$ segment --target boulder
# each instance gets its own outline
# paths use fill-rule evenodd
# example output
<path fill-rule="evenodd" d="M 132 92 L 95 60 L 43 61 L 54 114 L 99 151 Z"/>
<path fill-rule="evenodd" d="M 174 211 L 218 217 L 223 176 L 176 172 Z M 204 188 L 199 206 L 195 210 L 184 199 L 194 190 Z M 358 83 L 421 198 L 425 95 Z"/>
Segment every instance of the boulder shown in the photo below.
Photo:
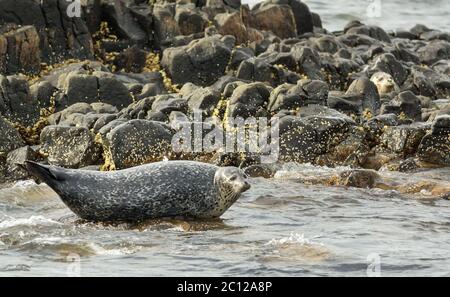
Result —
<path fill-rule="evenodd" d="M 68 58 L 87 59 L 93 58 L 93 45 L 91 36 L 87 26 L 82 17 L 73 17 L 67 13 L 69 5 L 73 3 L 63 0 L 51 0 L 45 1 L 23 0 L 19 1 L 13 0 L 0 0 L 0 24 L 14 24 L 26 29 L 17 36 L 21 39 L 20 35 L 27 30 L 26 36 L 32 38 L 23 40 L 28 42 L 22 43 L 22 48 L 28 48 L 29 57 L 24 55 L 19 59 L 27 59 L 27 61 L 36 60 L 36 53 L 31 51 L 36 41 L 36 36 L 28 26 L 34 26 L 39 36 L 39 44 L 41 59 L 44 62 L 48 62 L 52 63 L 61 61 Z"/>
<path fill-rule="evenodd" d="M 34 74 L 39 72 L 41 67 L 40 63 L 41 61 L 40 40 L 38 32 L 34 26 L 25 26 L 20 28 L 12 30 L 6 33 L 0 35 L 0 73 L 11 74 L 21 72 Z"/>
<path fill-rule="evenodd" d="M 125 85 L 120 81 L 114 77 L 110 76 L 102 76 L 98 77 L 93 75 L 83 74 L 73 72 L 66 76 L 64 80 L 60 82 L 60 87 L 65 95 L 57 100 L 56 105 L 57 110 L 61 110 L 76 103 L 82 102 L 89 103 L 101 102 L 113 105 L 119 108 L 124 108 L 133 102 L 132 96 Z"/>
<path fill-rule="evenodd" d="M 172 132 L 164 125 L 157 122 L 145 120 L 132 120 L 119 125 L 113 129 L 108 133 L 103 141 L 105 151 L 107 158 L 107 162 L 113 169 L 123 169 L 156 161 L 161 161 L 166 156 L 170 156 L 171 150 Z"/>
<path fill-rule="evenodd" d="M 6 157 L 7 154 L 12 151 L 22 146 L 23 146 L 23 141 L 21 138 L 20 134 L 14 129 L 12 125 L 8 122 L 0 115 L 0 156 L 2 156 Z"/>
<path fill-rule="evenodd" d="M 289 5 L 281 5 L 271 4 L 267 2 L 262 5 L 256 6 L 251 12 L 251 17 L 248 18 L 248 26 L 257 29 L 266 31 L 270 31 L 282 39 L 296 37 L 297 35 L 297 27 L 292 9 Z"/>
<path fill-rule="evenodd" d="M 421 102 L 419 98 L 410 91 L 406 91 L 399 94 L 390 102 L 390 105 L 398 107 L 400 112 L 407 116 L 410 119 L 417 121 L 421 121 L 422 117 L 422 111 Z"/>
<path fill-rule="evenodd" d="M 270 94 L 270 91 L 266 85 L 262 83 L 256 82 L 258 83 L 253 83 L 241 85 L 236 88 L 233 93 L 229 100 L 226 113 L 228 117 L 235 118 L 240 117 L 245 119 L 249 117 L 256 117 L 265 115 L 265 108 L 268 102 Z"/>
<path fill-rule="evenodd" d="M 87 128 L 81 127 L 55 126 L 47 126 L 42 130 L 40 140 L 42 146 L 40 152 L 47 157 L 49 164 L 59 166 L 70 168 L 79 168 L 96 164 L 100 158 L 100 152 L 94 140 L 94 137 Z"/>
<path fill-rule="evenodd" d="M 11 121 L 11 122 L 18 123 L 23 126 L 31 126 L 39 120 L 40 112 L 38 102 L 31 96 L 27 80 L 14 76 L 5 77 L 0 74 L 0 113 Z"/>
<path fill-rule="evenodd" d="M 6 163 L 7 165 L 7 174 L 8 178 L 15 180 L 28 178 L 30 174 L 19 165 L 24 165 L 25 161 L 37 161 L 39 158 L 38 152 L 33 149 L 32 147 L 28 146 L 24 146 L 13 151 L 8 154 Z"/>
<path fill-rule="evenodd" d="M 450 166 L 450 115 L 443 115 L 437 117 L 434 122 L 431 130 L 422 140 L 418 149 L 417 155 L 421 161 L 439 165 L 444 166 Z"/>
<path fill-rule="evenodd" d="M 191 111 L 201 111 L 205 115 L 211 116 L 213 112 L 219 102 L 221 98 L 220 92 L 210 87 L 206 88 L 198 88 L 184 97 L 187 99 L 188 104 Z"/>
<path fill-rule="evenodd" d="M 218 37 L 206 37 L 202 39 L 193 41 L 187 46 L 168 48 L 163 53 L 163 58 L 161 63 L 171 77 L 174 84 L 182 84 L 190 82 L 200 86 L 206 86 L 210 85 L 223 76 L 231 55 L 231 50 Z"/>

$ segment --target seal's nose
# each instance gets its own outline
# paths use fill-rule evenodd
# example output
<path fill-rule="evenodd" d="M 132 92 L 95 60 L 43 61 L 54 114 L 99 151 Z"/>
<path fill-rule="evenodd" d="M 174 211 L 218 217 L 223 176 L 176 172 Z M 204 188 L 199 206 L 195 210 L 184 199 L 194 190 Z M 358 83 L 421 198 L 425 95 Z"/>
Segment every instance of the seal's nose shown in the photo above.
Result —
<path fill-rule="evenodd" d="M 251 187 L 251 185 L 246 181 L 244 181 L 244 183 L 242 187 L 242 192 L 244 192 L 250 189 Z"/>

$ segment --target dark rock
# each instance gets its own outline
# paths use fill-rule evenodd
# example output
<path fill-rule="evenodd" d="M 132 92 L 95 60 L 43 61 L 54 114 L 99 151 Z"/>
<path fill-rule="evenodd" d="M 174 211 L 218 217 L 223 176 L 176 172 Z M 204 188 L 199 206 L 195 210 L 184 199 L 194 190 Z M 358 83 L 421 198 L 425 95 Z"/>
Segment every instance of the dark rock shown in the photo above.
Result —
<path fill-rule="evenodd" d="M 298 108 L 312 104 L 325 105 L 328 95 L 328 88 L 327 84 L 321 81 L 313 80 L 299 80 L 296 86 L 287 84 L 281 85 L 273 90 L 270 97 L 268 109 L 272 112 L 277 112 L 283 110 L 294 110 Z"/>
<path fill-rule="evenodd" d="M 251 58 L 242 62 L 239 67 L 235 76 L 239 79 L 249 81 L 265 82 L 273 85 L 277 85 L 280 83 L 279 78 L 282 74 L 281 73 L 282 71 L 271 65 L 264 60 L 257 58 Z"/>
<path fill-rule="evenodd" d="M 34 84 L 30 86 L 30 93 L 31 97 L 34 102 L 38 102 L 39 108 L 47 108 L 51 107 L 52 103 L 52 99 L 56 92 L 57 92 L 57 88 L 54 87 L 50 82 L 46 81 L 42 81 Z"/>
<path fill-rule="evenodd" d="M 353 169 L 355 170 L 345 171 L 340 174 L 340 184 L 348 187 L 365 188 L 373 188 L 380 177 L 376 171 L 372 170 L 358 169 Z"/>
<path fill-rule="evenodd" d="M 37 102 L 30 94 L 28 83 L 26 80 L 19 77 L 12 76 L 6 77 L 0 75 L 0 113 L 11 121 L 11 122 L 18 123 L 24 126 L 32 126 L 39 118 L 39 107 Z"/>
<path fill-rule="evenodd" d="M 12 74 L 20 72 L 31 73 L 38 73 L 41 67 L 40 62 L 41 62 L 40 57 L 41 55 L 39 34 L 34 26 L 26 26 L 10 31 L 4 34 L 0 34 L 0 73 Z"/>
<path fill-rule="evenodd" d="M 153 9 L 154 26 L 155 38 L 155 42 L 157 46 L 161 47 L 161 45 L 179 35 L 181 35 L 181 31 L 179 26 L 175 19 L 175 11 L 174 6 L 170 4 L 166 5 L 155 5 Z"/>
<path fill-rule="evenodd" d="M 139 47 L 135 45 L 122 51 L 114 60 L 114 64 L 117 69 L 122 69 L 128 72 L 142 72 L 146 64 L 147 53 L 143 50 L 139 49 Z"/>
<path fill-rule="evenodd" d="M 72 17 L 67 13 L 68 7 L 71 3 L 64 0 L 54 0 L 42 1 L 24 0 L 20 1 L 10 0 L 0 0 L 0 24 L 11 23 L 24 27 L 30 25 L 34 26 L 39 34 L 41 58 L 44 62 L 58 62 L 68 58 L 87 59 L 93 58 L 93 46 L 90 32 L 82 18 Z M 27 58 L 34 57 L 35 53 L 31 53 Z"/>
<path fill-rule="evenodd" d="M 297 46 L 292 47 L 291 52 L 294 58 L 298 64 L 300 73 L 305 74 L 309 79 L 324 80 L 323 76 L 321 73 L 321 66 L 320 57 L 316 51 L 308 47 L 303 46 L 299 46 L 295 45 Z"/>
<path fill-rule="evenodd" d="M 441 60 L 446 60 L 450 59 L 450 43 L 446 41 L 436 40 L 429 43 L 423 47 L 418 50 L 419 57 L 422 63 L 430 65 Z"/>
<path fill-rule="evenodd" d="M 270 95 L 270 91 L 266 85 L 262 83 L 253 83 L 249 84 L 243 85 L 237 87 L 234 91 L 229 101 L 227 109 L 227 116 L 232 118 L 241 117 L 245 119 L 249 117 L 257 117 L 264 110 L 267 105 Z"/>
<path fill-rule="evenodd" d="M 367 78 L 363 76 L 362 78 L 354 80 L 347 90 L 346 95 L 354 96 L 358 96 L 361 103 L 362 110 L 369 110 L 375 114 L 379 109 L 381 105 L 380 99 L 376 85 Z"/>
<path fill-rule="evenodd" d="M 385 72 L 391 75 L 394 79 L 398 85 L 402 85 L 407 78 L 408 74 L 407 68 L 406 70 L 401 63 L 396 59 L 394 55 L 387 53 L 388 54 L 383 54 L 379 56 L 376 60 L 374 65 L 371 69 L 372 74 L 378 71 Z"/>
<path fill-rule="evenodd" d="M 49 164 L 71 168 L 78 168 L 95 164 L 99 161 L 100 153 L 98 148 L 94 141 L 94 137 L 87 128 L 79 127 L 55 126 L 47 126 L 42 131 L 40 140 L 42 145 L 41 149 L 41 153 L 47 156 Z"/>
<path fill-rule="evenodd" d="M 251 12 L 251 16 L 248 21 L 248 25 L 253 28 L 261 30 L 270 31 L 276 35 L 281 38 L 289 38 L 297 36 L 297 27 L 293 11 L 290 6 L 286 5 L 277 5 L 267 2 L 259 6 L 255 6 Z M 312 26 L 312 19 L 311 24 Z"/>
<path fill-rule="evenodd" d="M 90 103 L 101 102 L 110 104 L 120 108 L 126 107 L 133 102 L 131 95 L 126 86 L 116 78 L 108 76 L 101 76 L 99 77 L 91 75 L 72 73 L 70 73 L 65 79 L 61 87 L 64 91 L 64 97 L 57 101 L 57 110 L 60 110 L 66 107 L 74 104 L 80 102 Z"/>
<path fill-rule="evenodd" d="M 420 99 L 410 91 L 406 91 L 401 93 L 391 101 L 391 105 L 399 107 L 399 111 L 409 118 L 415 121 L 421 121 L 422 115 L 422 109 Z"/>
<path fill-rule="evenodd" d="M 187 99 L 189 107 L 191 111 L 201 111 L 205 115 L 212 115 L 213 112 L 220 100 L 221 96 L 220 92 L 215 90 L 209 87 L 207 88 L 199 88 L 195 90 L 191 93 L 183 97 Z"/>
<path fill-rule="evenodd" d="M 383 135 L 381 137 L 381 141 L 382 145 L 391 151 L 400 154 L 404 157 L 415 155 L 417 151 L 419 144 L 429 128 L 429 125 L 419 123 L 411 125 L 403 125 L 397 126 L 385 127 Z"/>
<path fill-rule="evenodd" d="M 37 161 L 39 158 L 38 153 L 34 149 L 29 146 L 25 146 L 17 149 L 9 153 L 7 157 L 7 167 L 8 165 L 7 172 L 8 178 L 15 180 L 22 179 L 30 177 L 29 176 L 28 172 L 19 165 L 24 165 L 25 161 Z"/>
<path fill-rule="evenodd" d="M 194 8 L 188 6 L 188 7 L 177 8 L 175 17 L 175 21 L 177 22 L 181 32 L 184 35 L 189 35 L 202 32 L 205 30 L 208 20 L 207 16 L 202 12 Z"/>
<path fill-rule="evenodd" d="M 349 34 L 366 35 L 378 40 L 390 43 L 390 38 L 388 34 L 381 28 L 376 26 L 368 26 L 363 24 L 358 21 L 354 21 L 347 25 L 346 29 L 344 29 L 344 33 Z"/>
<path fill-rule="evenodd" d="M 142 120 L 131 120 L 116 127 L 108 133 L 103 141 L 106 154 L 112 167 L 116 169 L 122 169 L 140 165 L 156 161 L 160 161 L 171 153 L 171 147 L 172 135 L 170 130 L 160 123 L 152 121 Z"/>
<path fill-rule="evenodd" d="M 2 154 L 5 158 L 7 154 L 12 151 L 22 146 L 23 144 L 23 140 L 22 140 L 20 135 L 12 126 L 9 122 L 7 122 L 0 114 L 0 156 L 2 156 Z"/>
<path fill-rule="evenodd" d="M 338 144 L 347 137 L 347 133 L 353 124 L 344 117 L 309 116 L 305 117 L 286 116 L 279 119 L 279 131 L 280 157 L 283 161 L 306 162 L 313 162 L 316 157 L 326 153 L 334 146 Z"/>
<path fill-rule="evenodd" d="M 434 122 L 431 130 L 422 140 L 418 149 L 417 155 L 421 161 L 446 166 L 450 166 L 450 137 L 449 139 L 450 131 L 450 115 L 443 115 L 436 118 Z"/>
<path fill-rule="evenodd" d="M 153 22 L 151 8 L 147 5 L 141 5 L 133 3 L 135 1 L 125 0 L 115 0 L 104 3 L 104 13 L 109 23 L 120 38 L 128 39 L 132 44 L 145 45 L 149 43 L 153 39 L 152 24 Z"/>
<path fill-rule="evenodd" d="M 274 164 L 261 164 L 257 165 L 252 165 L 245 168 L 244 169 L 244 173 L 249 176 L 254 178 L 258 177 L 269 178 L 273 178 L 278 170 L 280 169 L 280 167 Z"/>
<path fill-rule="evenodd" d="M 207 86 L 213 83 L 223 75 L 231 55 L 231 51 L 221 40 L 216 37 L 207 37 L 202 39 L 194 41 L 187 46 L 171 48 L 166 49 L 163 54 L 162 64 L 171 77 L 174 83 L 179 84 L 190 82 L 202 86 Z"/>

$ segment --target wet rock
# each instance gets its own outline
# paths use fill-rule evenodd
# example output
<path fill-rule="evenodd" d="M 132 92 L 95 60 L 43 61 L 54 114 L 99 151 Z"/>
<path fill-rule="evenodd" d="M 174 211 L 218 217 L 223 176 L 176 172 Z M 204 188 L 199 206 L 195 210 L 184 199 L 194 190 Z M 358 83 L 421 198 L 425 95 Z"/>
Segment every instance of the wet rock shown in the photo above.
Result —
<path fill-rule="evenodd" d="M 405 125 L 385 127 L 383 135 L 381 137 L 381 144 L 388 149 L 393 152 L 400 154 L 404 157 L 415 155 L 417 151 L 419 145 L 422 139 L 430 128 L 428 124 L 417 123 L 412 125 Z"/>
<path fill-rule="evenodd" d="M 313 162 L 315 158 L 327 152 L 347 137 L 347 133 L 353 124 L 344 117 L 332 117 L 310 116 L 305 118 L 301 118 L 293 116 L 286 116 L 279 119 L 279 127 L 280 159 L 284 161 L 305 162 Z"/>
<path fill-rule="evenodd" d="M 421 121 L 422 116 L 422 109 L 420 99 L 411 92 L 407 91 L 401 93 L 396 97 L 392 100 L 390 104 L 399 108 L 400 113 L 403 113 L 407 117 L 415 121 Z"/>
<path fill-rule="evenodd" d="M 34 84 L 30 86 L 30 93 L 31 97 L 34 102 L 38 102 L 39 107 L 42 108 L 49 108 L 52 104 L 52 99 L 56 92 L 57 92 L 57 88 L 56 88 L 49 82 L 45 81 L 41 81 Z"/>
<path fill-rule="evenodd" d="M 306 4 L 299 0 L 275 0 L 274 3 L 281 4 L 286 4 L 290 6 L 293 12 L 295 20 L 297 31 L 299 35 L 310 32 L 313 32 L 314 24 L 314 20 L 313 13 L 311 13 L 309 8 Z M 318 23 L 316 27 L 321 27 Z"/>
<path fill-rule="evenodd" d="M 226 112 L 227 116 L 232 118 L 241 117 L 245 119 L 249 117 L 256 117 L 264 115 L 265 106 L 267 106 L 270 94 L 270 91 L 266 85 L 262 83 L 250 83 L 252 84 L 241 85 L 236 88 L 233 93 L 229 101 Z"/>
<path fill-rule="evenodd" d="M 218 37 L 207 37 L 202 39 L 193 41 L 189 45 L 180 47 L 168 48 L 163 53 L 162 64 L 171 77 L 174 83 L 179 84 L 190 82 L 200 86 L 207 86 L 212 84 L 223 75 L 231 55 L 231 51 Z"/>
<path fill-rule="evenodd" d="M 172 135 L 170 130 L 160 123 L 152 121 L 142 120 L 131 120 L 116 127 L 109 132 L 103 142 L 108 161 L 113 168 L 118 169 L 122 169 L 140 165 L 156 161 L 161 161 L 164 157 L 169 155 L 171 151 L 171 145 Z"/>
<path fill-rule="evenodd" d="M 122 69 L 127 72 L 142 72 L 144 68 L 146 63 L 147 53 L 143 50 L 139 49 L 139 47 L 135 45 L 122 51 L 114 60 L 114 64 L 117 69 Z"/>
<path fill-rule="evenodd" d="M 251 16 L 248 20 L 250 27 L 255 28 L 260 30 L 271 31 L 276 35 L 281 38 L 289 38 L 297 36 L 297 27 L 294 15 L 292 10 L 290 6 L 286 5 L 277 5 L 266 2 L 259 6 L 260 7 L 256 6 L 251 12 Z"/>
<path fill-rule="evenodd" d="M 381 41 L 390 43 L 391 40 L 389 36 L 382 28 L 375 26 L 368 26 L 363 24 L 358 21 L 353 21 L 349 24 L 348 24 L 344 30 L 344 33 L 348 34 L 352 34 L 365 35 L 370 36 L 370 37 Z"/>
<path fill-rule="evenodd" d="M 41 60 L 45 62 L 58 62 L 68 58 L 87 59 L 93 58 L 93 46 L 90 32 L 82 18 L 72 17 L 67 13 L 68 7 L 72 3 L 62 0 L 37 1 L 29 0 L 18 1 L 12 0 L 2 0 L 0 3 L 0 24 L 11 23 L 24 27 L 31 25 L 35 27 L 39 35 L 39 44 L 41 56 Z M 31 53 L 27 58 L 35 57 L 35 52 Z M 32 41 L 29 45 L 34 44 L 35 40 L 34 37 L 29 40 Z"/>
<path fill-rule="evenodd" d="M 0 34 L 0 73 L 12 74 L 20 72 L 31 73 L 38 73 L 40 70 L 41 55 L 39 34 L 34 26 L 26 26 L 10 31 L 4 34 Z"/>
<path fill-rule="evenodd" d="M 450 59 L 450 43 L 446 41 L 436 40 L 429 43 L 420 49 L 418 51 L 419 57 L 422 63 L 430 65 L 441 60 L 446 60 Z"/>
<path fill-rule="evenodd" d="M 333 37 L 331 36 L 323 36 L 314 40 L 313 47 L 316 50 L 320 52 L 324 52 L 328 53 L 333 54 L 337 53 L 343 46 L 342 44 Z"/>
<path fill-rule="evenodd" d="M 256 58 L 251 58 L 242 62 L 239 67 L 236 74 L 237 78 L 242 80 L 251 81 L 265 82 L 274 85 L 278 85 L 280 82 L 279 78 L 282 76 L 282 71 L 271 65 L 262 59 Z"/>
<path fill-rule="evenodd" d="M 205 115 L 211 115 L 219 102 L 221 98 L 220 92 L 211 88 L 198 88 L 188 95 L 184 96 L 187 100 L 189 107 L 191 111 L 201 111 Z"/>
<path fill-rule="evenodd" d="M 105 76 L 98 77 L 96 76 L 84 74 L 71 73 L 65 78 L 64 82 L 61 82 L 61 88 L 64 92 L 64 96 L 57 101 L 57 111 L 79 102 L 91 103 L 100 102 L 111 104 L 119 108 L 125 107 L 132 103 L 132 98 L 130 93 L 125 85 L 117 79 L 113 77 Z"/>
<path fill-rule="evenodd" d="M 321 67 L 320 57 L 316 51 L 308 47 L 297 45 L 291 48 L 291 52 L 294 58 L 298 64 L 300 73 L 306 75 L 308 79 L 322 80 L 324 79 L 321 71 Z"/>
<path fill-rule="evenodd" d="M 328 94 L 328 88 L 327 84 L 321 81 L 313 80 L 299 80 L 297 85 L 284 84 L 279 86 L 272 91 L 270 96 L 268 109 L 272 112 L 277 112 L 283 110 L 294 110 L 298 108 L 312 104 L 325 105 Z"/>
<path fill-rule="evenodd" d="M 128 0 L 115 0 L 110 2 L 106 2 L 104 5 L 104 13 L 108 22 L 120 38 L 128 39 L 132 44 L 145 45 L 149 43 L 153 39 L 152 26 L 153 21 L 151 9 L 146 5 L 140 5 Z"/>
<path fill-rule="evenodd" d="M 345 171 L 340 174 L 340 184 L 348 187 L 365 188 L 373 188 L 376 184 L 380 177 L 376 171 L 372 170 L 357 169 L 355 170 Z"/>
<path fill-rule="evenodd" d="M 436 118 L 434 122 L 431 130 L 422 140 L 418 149 L 417 155 L 421 161 L 446 166 L 450 166 L 450 115 L 444 115 Z"/>
<path fill-rule="evenodd" d="M 175 10 L 173 5 L 169 4 L 164 4 L 160 5 L 155 5 L 153 9 L 154 26 L 155 40 L 156 45 L 160 47 L 168 41 L 179 35 L 181 35 L 181 31 L 179 26 L 175 19 Z"/>
<path fill-rule="evenodd" d="M 208 22 L 207 16 L 202 12 L 190 6 L 185 7 L 177 8 L 175 17 L 175 21 L 177 22 L 181 32 L 184 35 L 189 35 L 202 32 L 204 31 Z"/>
<path fill-rule="evenodd" d="M 363 110 L 369 110 L 373 113 L 376 113 L 379 109 L 381 105 L 380 99 L 377 88 L 375 84 L 365 77 L 358 79 L 354 80 L 347 90 L 346 95 L 354 96 L 358 96 L 359 101 L 361 102 L 361 106 Z"/>
<path fill-rule="evenodd" d="M 32 126 L 39 118 L 39 107 L 37 102 L 30 94 L 28 83 L 26 80 L 19 77 L 13 76 L 5 77 L 0 74 L 0 113 L 11 121 L 11 122 L 18 123 L 24 126 Z"/>
<path fill-rule="evenodd" d="M 245 168 L 244 169 L 245 174 L 249 176 L 254 178 L 258 177 L 269 178 L 273 178 L 278 170 L 281 168 L 275 164 L 260 164 L 258 165 L 252 165 Z"/>
<path fill-rule="evenodd" d="M 402 64 L 396 59 L 394 55 L 387 53 L 388 54 L 383 54 L 378 57 L 375 62 L 374 65 L 371 69 L 371 73 L 380 72 L 384 72 L 390 74 L 394 79 L 399 86 L 403 84 L 407 78 L 408 72 Z"/>
<path fill-rule="evenodd" d="M 2 154 L 5 158 L 7 154 L 12 151 L 22 146 L 23 145 L 23 141 L 21 138 L 20 134 L 14 129 L 12 125 L 8 122 L 0 115 L 0 156 L 2 156 Z"/>
<path fill-rule="evenodd" d="M 94 140 L 94 137 L 87 128 L 81 127 L 53 126 L 47 126 L 42 130 L 40 141 L 42 145 L 40 152 L 44 155 L 47 156 L 49 164 L 59 166 L 70 168 L 78 168 L 96 164 L 99 160 L 100 156 L 100 152 Z"/>
<path fill-rule="evenodd" d="M 22 179 L 30 177 L 29 176 L 28 172 L 21 167 L 26 161 L 35 161 L 39 159 L 38 153 L 33 148 L 29 146 L 25 146 L 17 149 L 13 151 L 8 154 L 6 164 L 7 162 L 7 172 L 8 178 L 15 180 Z"/>

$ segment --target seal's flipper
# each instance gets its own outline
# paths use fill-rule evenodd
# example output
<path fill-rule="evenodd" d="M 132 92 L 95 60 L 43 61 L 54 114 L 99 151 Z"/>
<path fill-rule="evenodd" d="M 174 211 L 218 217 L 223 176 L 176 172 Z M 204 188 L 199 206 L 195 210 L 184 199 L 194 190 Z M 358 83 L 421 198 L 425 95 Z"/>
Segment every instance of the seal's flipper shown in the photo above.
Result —
<path fill-rule="evenodd" d="M 64 181 L 64 177 L 55 170 L 49 166 L 43 165 L 30 161 L 25 161 L 25 167 L 30 174 L 42 182 L 49 184 L 47 185 L 51 185 L 56 182 L 60 181 Z"/>

